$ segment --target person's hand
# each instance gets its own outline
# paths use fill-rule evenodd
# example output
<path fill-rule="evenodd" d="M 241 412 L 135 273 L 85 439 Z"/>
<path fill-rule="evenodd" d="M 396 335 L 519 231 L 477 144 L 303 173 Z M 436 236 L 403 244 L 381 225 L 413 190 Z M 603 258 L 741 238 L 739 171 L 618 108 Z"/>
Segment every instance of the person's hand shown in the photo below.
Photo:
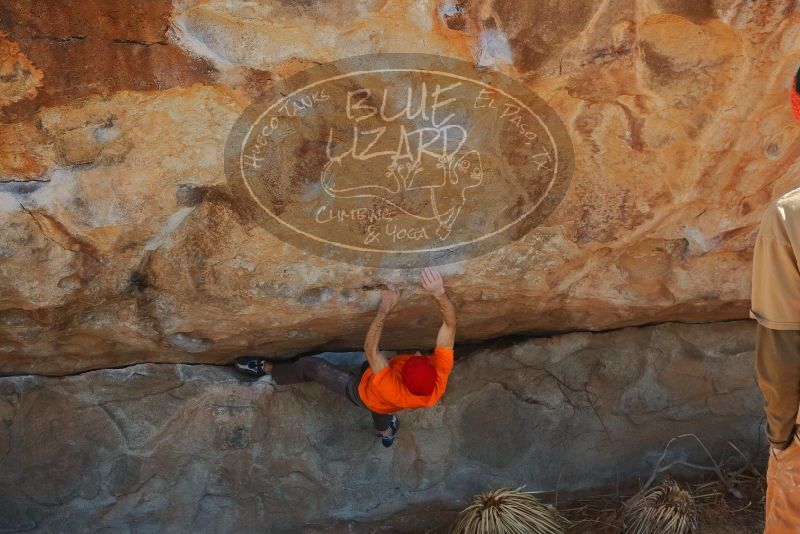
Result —
<path fill-rule="evenodd" d="M 389 285 L 383 287 L 381 291 L 381 298 L 379 307 L 382 311 L 387 312 L 391 310 L 395 306 L 399 300 L 401 292 L 393 286 Z"/>
<path fill-rule="evenodd" d="M 442 276 L 436 268 L 426 267 L 421 271 L 421 284 L 425 290 L 432 294 L 435 297 L 439 297 L 445 293 Z"/>

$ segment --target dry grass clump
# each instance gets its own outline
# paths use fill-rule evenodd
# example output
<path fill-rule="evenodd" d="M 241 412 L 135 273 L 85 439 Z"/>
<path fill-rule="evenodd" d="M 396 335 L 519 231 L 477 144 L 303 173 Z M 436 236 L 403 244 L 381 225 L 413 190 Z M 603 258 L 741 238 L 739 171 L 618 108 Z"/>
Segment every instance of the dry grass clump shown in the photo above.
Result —
<path fill-rule="evenodd" d="M 666 481 L 635 497 L 626 508 L 623 520 L 625 534 L 691 534 L 696 532 L 698 524 L 698 511 L 691 494 L 672 481 Z"/>
<path fill-rule="evenodd" d="M 501 488 L 475 496 L 472 504 L 460 513 L 450 530 L 450 534 L 562 534 L 564 530 L 562 518 L 555 509 L 540 502 L 532 493 L 510 488 Z"/>

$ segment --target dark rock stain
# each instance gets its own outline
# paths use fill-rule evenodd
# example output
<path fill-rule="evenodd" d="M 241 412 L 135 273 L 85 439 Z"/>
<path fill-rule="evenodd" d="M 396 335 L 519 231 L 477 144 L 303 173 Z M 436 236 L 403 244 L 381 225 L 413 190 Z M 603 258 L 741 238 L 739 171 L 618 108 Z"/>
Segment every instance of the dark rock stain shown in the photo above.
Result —
<path fill-rule="evenodd" d="M 666 13 L 676 14 L 696 22 L 702 22 L 717 16 L 713 5 L 713 0 L 658 0 L 659 7 Z"/>
<path fill-rule="evenodd" d="M 67 0 L 56 2 L 43 2 L 39 0 L 12 0 L 0 8 L 0 30 L 8 34 L 10 40 L 18 43 L 23 54 L 44 73 L 45 82 L 34 97 L 15 102 L 0 110 L 0 122 L 17 122 L 32 116 L 43 106 L 59 105 L 89 95 L 126 90 L 156 90 L 212 82 L 216 71 L 207 61 L 191 57 L 178 47 L 169 43 L 166 36 L 172 5 L 171 0 Z"/>
<path fill-rule="evenodd" d="M 150 283 L 148 275 L 145 273 L 136 271 L 132 273 L 129 279 L 129 286 L 136 291 L 143 291 L 150 287 Z"/>

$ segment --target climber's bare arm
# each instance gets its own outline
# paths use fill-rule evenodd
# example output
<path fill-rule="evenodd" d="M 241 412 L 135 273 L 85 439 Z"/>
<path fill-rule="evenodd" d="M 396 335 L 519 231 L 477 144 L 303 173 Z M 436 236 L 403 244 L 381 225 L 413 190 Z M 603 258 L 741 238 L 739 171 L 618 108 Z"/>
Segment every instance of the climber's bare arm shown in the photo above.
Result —
<path fill-rule="evenodd" d="M 435 268 L 423 268 L 421 276 L 421 283 L 424 289 L 430 293 L 436 301 L 438 307 L 443 319 L 443 323 L 441 326 L 437 336 L 436 346 L 444 348 L 453 348 L 454 344 L 456 329 L 456 314 L 454 306 L 448 297 L 444 288 L 442 276 Z"/>
<path fill-rule="evenodd" d="M 400 292 L 392 288 L 384 288 L 381 293 L 381 299 L 377 313 L 370 325 L 365 341 L 364 350 L 371 369 L 374 374 L 389 366 L 388 360 L 378 351 L 378 347 L 385 319 L 400 298 Z"/>

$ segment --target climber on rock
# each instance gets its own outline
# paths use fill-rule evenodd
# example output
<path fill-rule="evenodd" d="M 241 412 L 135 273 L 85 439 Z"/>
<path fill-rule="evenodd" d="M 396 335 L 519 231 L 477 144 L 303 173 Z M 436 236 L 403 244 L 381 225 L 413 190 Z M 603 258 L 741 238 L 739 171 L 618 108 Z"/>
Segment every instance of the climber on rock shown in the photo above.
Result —
<path fill-rule="evenodd" d="M 256 378 L 270 374 L 277 385 L 314 381 L 347 398 L 354 404 L 371 412 L 374 427 L 384 447 L 390 447 L 400 426 L 395 412 L 405 409 L 429 407 L 436 403 L 444 394 L 453 364 L 453 351 L 456 327 L 456 310 L 446 294 L 441 274 L 434 268 L 424 268 L 421 274 L 421 285 L 434 298 L 443 320 L 437 336 L 435 349 L 430 356 L 419 353 L 399 355 L 389 360 L 378 349 L 385 319 L 399 300 L 400 292 L 390 287 L 382 289 L 378 312 L 369 327 L 364 345 L 366 359 L 359 374 L 351 374 L 338 369 L 321 358 L 305 357 L 292 362 L 270 361 L 261 357 L 238 357 L 234 365 L 239 372 Z"/>

